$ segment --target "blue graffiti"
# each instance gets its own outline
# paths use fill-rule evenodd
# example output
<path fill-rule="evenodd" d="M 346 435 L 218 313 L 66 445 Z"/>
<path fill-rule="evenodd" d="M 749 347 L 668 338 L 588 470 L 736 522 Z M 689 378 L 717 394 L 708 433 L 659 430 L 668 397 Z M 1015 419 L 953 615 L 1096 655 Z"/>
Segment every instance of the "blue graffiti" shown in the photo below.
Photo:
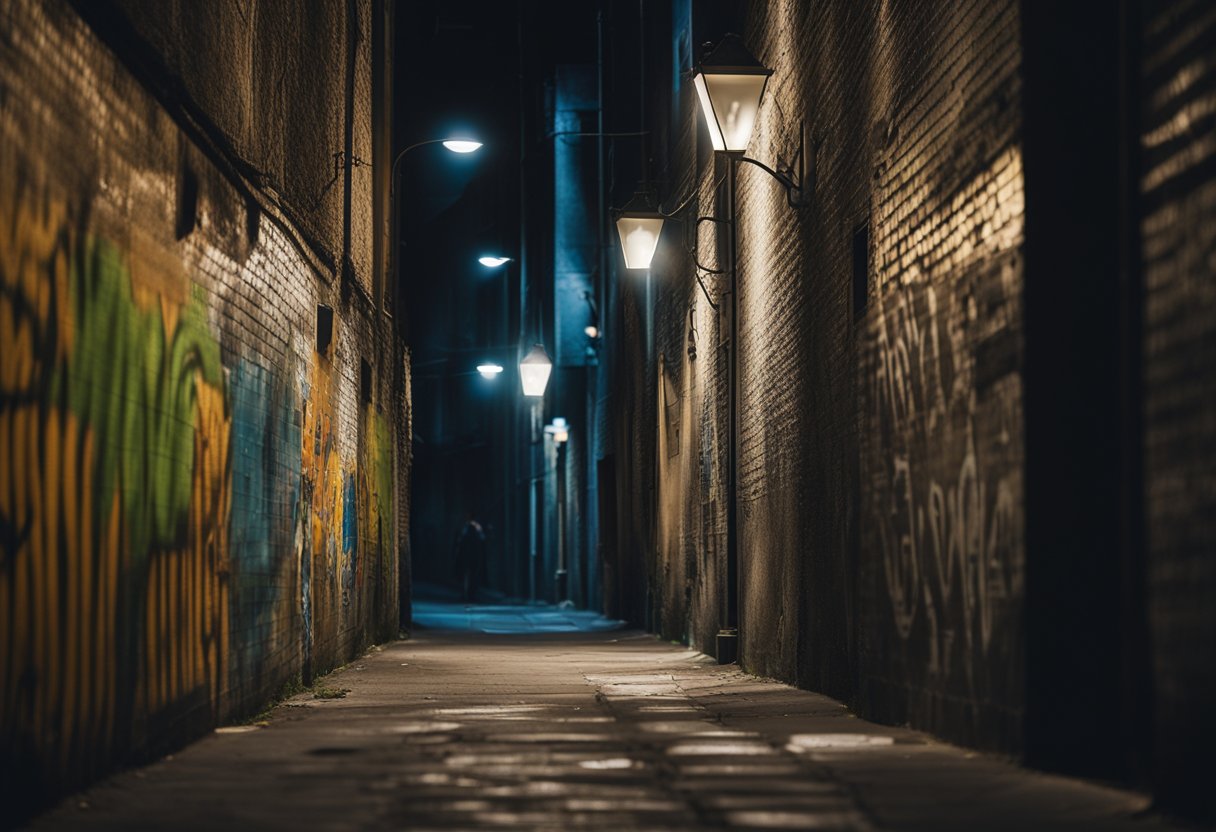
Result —
<path fill-rule="evenodd" d="M 238 573 L 232 600 L 232 623 L 249 635 L 235 665 L 245 679 L 257 679 L 265 653 L 272 648 L 272 631 L 279 599 L 289 582 L 283 574 L 295 560 L 297 507 L 301 477 L 301 436 L 294 394 L 288 384 L 256 362 L 240 360 L 230 374 L 232 429 L 232 508 L 230 518 L 230 537 L 234 571 Z"/>
<path fill-rule="evenodd" d="M 356 572 L 358 524 L 356 479 L 349 474 L 344 478 L 343 489 L 344 500 L 343 511 L 342 538 L 343 566 L 342 576 L 343 594 L 343 605 L 348 607 L 354 593 Z"/>

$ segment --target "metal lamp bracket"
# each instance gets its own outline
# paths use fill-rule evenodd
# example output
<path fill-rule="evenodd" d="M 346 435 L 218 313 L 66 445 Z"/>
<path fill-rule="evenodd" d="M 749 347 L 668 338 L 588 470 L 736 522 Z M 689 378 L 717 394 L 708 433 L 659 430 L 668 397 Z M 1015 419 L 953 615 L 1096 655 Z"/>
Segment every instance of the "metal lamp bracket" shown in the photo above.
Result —
<path fill-rule="evenodd" d="M 761 169 L 778 181 L 786 191 L 787 201 L 792 209 L 805 205 L 807 193 L 813 189 L 815 168 L 814 159 L 810 159 L 810 176 L 808 181 L 806 150 L 807 146 L 805 121 L 800 119 L 798 148 L 791 162 L 787 164 L 779 160 L 775 169 L 755 159 L 740 154 L 730 154 L 734 161 L 750 164 Z"/>

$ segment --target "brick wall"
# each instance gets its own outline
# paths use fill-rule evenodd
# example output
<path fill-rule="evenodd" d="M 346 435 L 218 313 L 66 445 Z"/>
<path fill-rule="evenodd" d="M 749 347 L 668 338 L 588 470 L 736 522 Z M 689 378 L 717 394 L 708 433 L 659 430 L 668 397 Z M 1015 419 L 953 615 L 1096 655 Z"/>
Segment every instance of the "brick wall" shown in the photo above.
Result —
<path fill-rule="evenodd" d="M 406 496 L 395 491 L 408 469 L 407 362 L 389 322 L 362 288 L 377 285 L 370 218 L 343 218 L 343 190 L 372 193 L 370 168 L 352 167 L 335 187 L 340 198 L 310 222 L 352 228 L 334 249 L 312 244 L 292 208 L 241 175 L 242 163 L 221 153 L 223 130 L 193 121 L 199 111 L 167 111 L 66 2 L 17 0 L 1 12 L 0 119 L 0 470 L 0 739 L 4 805 L 26 808 L 93 779 L 116 764 L 170 749 L 219 723 L 253 712 L 291 680 L 325 671 L 397 631 L 399 543 Z M 370 160 L 370 48 L 359 47 L 357 60 L 355 153 Z M 241 141 L 273 143 L 255 109 L 244 111 Z M 316 315 L 320 304 L 334 309 L 332 343 L 318 352 Z M 367 44 L 372 4 L 357 5 Z M 342 270 L 333 255 L 346 250 L 351 266 Z M 316 162 L 332 173 L 333 157 Z"/>
<path fill-rule="evenodd" d="M 738 490 L 741 661 L 747 668 L 845 698 L 868 717 L 928 729 L 955 741 L 1015 753 L 1035 765 L 1152 785 L 1164 805 L 1207 814 L 1204 754 L 1214 734 L 1209 702 L 1214 685 L 1212 476 L 1216 412 L 1211 275 L 1216 239 L 1211 51 L 1216 25 L 1210 4 L 1183 1 L 1053 9 L 1035 3 L 812 3 L 772 0 L 745 4 L 671 5 L 670 51 L 647 56 L 646 77 L 661 77 L 692 29 L 696 43 L 739 27 L 754 54 L 774 71 L 747 154 L 773 166 L 791 161 L 805 120 L 810 185 L 801 205 L 791 209 L 779 184 L 748 164 L 738 168 L 739 387 Z M 709 268 L 723 268 L 724 231 L 710 223 L 693 232 L 670 223 L 653 266 L 656 383 L 637 366 L 618 400 L 655 392 L 655 405 L 617 417 L 657 436 L 654 562 L 647 567 L 654 629 L 711 652 L 724 607 L 727 322 L 709 301 L 727 306 L 729 281 L 707 275 L 708 299 L 695 284 L 693 256 Z M 723 213 L 725 162 L 713 159 L 689 86 L 677 78 L 648 97 L 652 164 L 668 211 L 691 195 L 685 218 Z M 627 324 L 642 308 L 635 288 L 621 290 Z M 636 326 L 616 361 L 641 361 Z"/>
<path fill-rule="evenodd" d="M 973 743 L 1015 750 L 1023 704 L 1022 584 L 1021 299 L 1022 192 L 1017 4 L 806 4 L 789 0 L 749 4 L 743 35 L 750 49 L 774 72 L 747 155 L 771 165 L 792 161 L 805 120 L 812 184 L 801 207 L 789 208 L 783 188 L 748 164 L 738 169 L 739 357 L 738 503 L 741 655 L 746 668 L 856 701 L 865 715 L 911 724 Z M 649 418 L 657 437 L 656 562 L 652 569 L 656 630 L 712 651 L 723 605 L 727 447 L 725 343 L 729 325 L 692 280 L 693 261 L 679 249 L 680 227 L 670 223 L 655 263 L 657 401 Z M 724 163 L 711 157 L 690 85 L 683 85 L 662 159 L 668 209 L 695 192 L 688 216 L 722 213 Z M 705 266 L 721 266 L 724 232 L 707 223 L 689 243 Z M 724 302 L 725 278 L 706 277 L 710 298 Z M 857 252 L 864 286 L 856 298 L 853 285 Z M 697 345 L 695 360 L 686 354 L 690 328 Z"/>
<path fill-rule="evenodd" d="M 1155 684 L 1155 788 L 1165 801 L 1211 815 L 1207 757 L 1216 733 L 1210 698 L 1216 687 L 1216 559 L 1216 304 L 1212 280 L 1216 257 L 1216 140 L 1213 132 L 1216 95 L 1216 67 L 1212 59 L 1216 17 L 1210 4 L 1195 2 L 1145 3 L 1141 32 L 1141 238 L 1144 286 L 1145 490 L 1148 557 L 1149 604 Z"/>

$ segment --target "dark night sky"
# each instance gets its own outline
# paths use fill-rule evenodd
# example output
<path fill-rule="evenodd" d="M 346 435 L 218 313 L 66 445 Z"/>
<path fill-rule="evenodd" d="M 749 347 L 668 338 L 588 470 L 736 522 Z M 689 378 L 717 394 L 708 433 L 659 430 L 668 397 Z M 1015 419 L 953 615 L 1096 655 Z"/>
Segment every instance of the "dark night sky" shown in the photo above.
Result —
<path fill-rule="evenodd" d="M 595 3 L 581 2 L 476 0 L 458 3 L 428 1 L 397 4 L 395 135 L 398 148 L 423 140 L 466 131 L 485 142 L 483 150 L 468 157 L 458 157 L 438 149 L 418 149 L 402 161 L 407 216 L 425 223 L 456 200 L 473 176 L 498 176 L 505 181 L 517 177 L 521 94 L 519 51 L 521 20 L 529 80 L 523 92 L 532 97 L 541 95 L 538 70 L 554 63 L 595 62 Z"/>

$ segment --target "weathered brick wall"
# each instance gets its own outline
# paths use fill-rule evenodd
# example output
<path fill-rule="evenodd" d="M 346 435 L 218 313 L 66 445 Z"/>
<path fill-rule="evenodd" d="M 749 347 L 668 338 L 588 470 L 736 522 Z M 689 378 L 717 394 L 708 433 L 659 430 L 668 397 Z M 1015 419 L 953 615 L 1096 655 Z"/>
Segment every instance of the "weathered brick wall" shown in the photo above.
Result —
<path fill-rule="evenodd" d="M 801 120 L 806 120 L 813 185 L 801 207 L 790 209 L 783 189 L 763 172 L 743 164 L 738 171 L 739 319 L 739 531 L 741 655 L 745 667 L 853 700 L 869 715 L 923 727 L 973 743 L 1016 749 L 1022 704 L 1022 585 L 1021 304 L 1022 182 L 1020 148 L 1018 20 L 1015 3 L 913 4 L 816 4 L 776 1 L 750 4 L 743 35 L 750 49 L 774 71 L 748 154 L 770 165 L 793 161 Z M 719 625 L 725 548 L 726 324 L 692 281 L 692 261 L 678 250 L 679 227 L 668 227 L 657 263 L 656 354 L 664 355 L 652 421 L 658 440 L 656 628 L 707 650 Z M 676 102 L 666 169 L 667 207 L 696 190 L 688 215 L 721 214 L 723 163 L 709 157 L 690 85 Z M 720 265 L 723 231 L 706 223 L 691 243 L 706 266 Z M 855 232 L 862 227 L 863 285 L 864 309 L 853 297 Z M 708 277 L 710 295 L 722 301 L 723 278 Z M 689 327 L 696 328 L 697 358 L 686 356 Z"/>
<path fill-rule="evenodd" d="M 948 10 L 920 9 L 879 28 L 874 51 L 872 130 L 871 253 L 874 272 L 860 336 L 861 537 L 859 695 L 866 710 L 891 721 L 907 721 L 967 742 L 1009 749 L 1020 747 L 1024 676 L 1023 601 L 1024 546 L 1021 339 L 1023 209 L 1016 4 L 972 3 Z"/>
<path fill-rule="evenodd" d="M 1156 790 L 1169 802 L 1212 814 L 1208 755 L 1216 734 L 1211 704 L 1216 684 L 1216 558 L 1216 316 L 1216 131 L 1216 65 L 1212 60 L 1216 21 L 1211 4 L 1199 2 L 1145 3 L 1141 47 L 1141 235 L 1144 287 L 1145 484 L 1150 622 L 1153 634 Z"/>
<path fill-rule="evenodd" d="M 0 514 L 0 802 L 26 808 L 99 775 L 117 763 L 156 753 L 257 708 L 290 680 L 332 668 L 397 629 L 399 524 L 408 519 L 394 485 L 407 465 L 407 362 L 387 320 L 363 293 L 343 291 L 344 278 L 273 199 L 240 176 L 224 175 L 69 5 L 61 1 L 13 0 L 0 13 Z M 369 233 L 352 236 L 357 282 L 371 286 L 372 242 Z M 315 332 L 318 303 L 335 309 L 332 345 L 318 353 Z M 241 137 L 251 142 L 262 126 L 251 112 Z M 350 177 L 370 179 L 369 168 L 353 168 Z M 370 20 L 370 3 L 356 5 Z"/>

